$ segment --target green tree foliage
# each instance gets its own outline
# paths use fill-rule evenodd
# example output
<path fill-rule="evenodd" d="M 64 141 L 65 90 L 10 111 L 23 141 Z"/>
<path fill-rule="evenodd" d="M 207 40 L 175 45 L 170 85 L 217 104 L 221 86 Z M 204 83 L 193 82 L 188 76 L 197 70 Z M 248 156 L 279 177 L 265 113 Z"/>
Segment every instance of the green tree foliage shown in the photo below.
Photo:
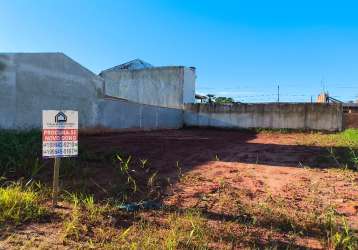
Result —
<path fill-rule="evenodd" d="M 229 97 L 216 97 L 215 99 L 215 103 L 222 104 L 226 104 L 233 103 L 235 102 L 233 98 Z"/>

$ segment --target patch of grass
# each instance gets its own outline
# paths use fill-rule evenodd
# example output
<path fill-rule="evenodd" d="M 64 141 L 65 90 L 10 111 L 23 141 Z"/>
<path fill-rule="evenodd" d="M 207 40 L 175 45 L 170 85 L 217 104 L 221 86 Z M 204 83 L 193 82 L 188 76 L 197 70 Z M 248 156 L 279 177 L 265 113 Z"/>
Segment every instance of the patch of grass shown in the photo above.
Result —
<path fill-rule="evenodd" d="M 340 133 L 331 134 L 313 133 L 306 137 L 302 144 L 307 145 L 315 145 L 327 148 L 327 154 L 317 156 L 316 163 L 319 164 L 328 165 L 330 164 L 340 168 L 350 169 L 354 170 L 358 170 L 358 129 L 348 129 Z"/>
<path fill-rule="evenodd" d="M 22 177 L 26 180 L 41 179 L 40 177 L 46 176 L 43 173 L 50 173 L 52 169 L 47 167 L 49 165 L 53 165 L 52 161 L 47 161 L 42 158 L 42 138 L 40 130 L 19 131 L 11 130 L 0 130 L 0 175 L 11 180 L 17 180 Z M 102 154 L 89 151 L 81 142 L 79 145 L 79 155 L 75 158 L 62 158 L 61 165 L 60 175 L 68 177 L 83 176 L 82 169 L 88 167 L 89 163 L 99 163 L 106 162 L 110 163 L 113 152 Z"/>
<path fill-rule="evenodd" d="M 24 188 L 16 184 L 5 187 L 0 187 L 0 226 L 6 223 L 18 224 L 32 220 L 37 220 L 49 213 L 45 208 L 40 205 L 41 200 L 41 196 L 30 187 Z"/>
<path fill-rule="evenodd" d="M 63 226 L 64 226 L 63 235 L 64 239 L 70 239 L 79 240 L 81 232 L 82 230 L 83 232 L 83 226 L 81 222 L 81 213 L 78 196 L 74 195 L 70 198 L 72 198 L 72 205 L 73 203 L 72 211 L 69 218 L 65 220 Z"/>
<path fill-rule="evenodd" d="M 95 203 L 93 196 L 86 196 L 79 194 L 69 194 L 68 200 L 72 203 L 72 210 L 69 217 L 64 221 L 63 227 L 63 236 L 65 240 L 71 239 L 74 240 L 78 240 L 82 237 L 92 232 L 92 230 L 98 226 L 100 226 L 109 220 L 104 216 L 108 210 L 108 204 L 102 205 L 104 204 Z"/>
<path fill-rule="evenodd" d="M 117 239 L 116 245 L 121 245 L 123 249 L 166 249 L 170 250 L 179 249 L 209 249 L 208 245 L 211 232 L 206 223 L 205 219 L 201 216 L 200 212 L 191 210 L 183 213 L 176 213 L 170 214 L 163 226 L 156 225 L 158 224 L 143 219 L 126 229 L 125 228 Z M 115 245 L 112 241 L 111 246 Z"/>
<path fill-rule="evenodd" d="M 254 131 L 256 133 L 264 133 L 268 134 L 277 133 L 283 134 L 298 133 L 302 133 L 313 132 L 309 130 L 299 129 L 293 129 L 283 128 L 279 129 L 265 128 L 256 128 L 254 129 L 249 129 L 250 131 Z"/>
<path fill-rule="evenodd" d="M 337 136 L 339 140 L 339 142 L 345 145 L 352 146 L 350 147 L 358 148 L 358 129 L 348 129 L 338 134 Z"/>
<path fill-rule="evenodd" d="M 35 176 L 44 167 L 41 157 L 41 132 L 37 130 L 33 130 L 29 131 L 22 132 L 10 131 L 0 131 L 0 176 L 13 177 L 13 178 L 20 177 L 31 178 Z"/>
<path fill-rule="evenodd" d="M 205 221 L 199 212 L 194 210 L 192 211 L 189 210 L 182 215 L 178 214 L 172 214 L 169 219 L 169 230 L 166 234 L 164 245 L 165 249 L 176 249 L 180 248 L 193 249 L 207 249 L 208 236 L 210 235 L 209 229 L 206 225 Z"/>
<path fill-rule="evenodd" d="M 76 245 L 86 246 L 90 248 L 103 249 L 118 249 L 118 245 L 122 249 L 208 249 L 208 245 L 212 234 L 206 220 L 198 210 L 190 210 L 179 212 L 174 211 L 170 213 L 164 210 L 155 211 L 150 215 L 160 219 L 160 224 L 144 213 L 136 213 L 132 214 L 124 213 L 109 204 L 105 204 L 95 203 L 92 197 L 72 194 L 70 197 L 72 205 L 72 211 L 63 224 L 63 231 L 64 243 L 69 246 Z"/>
<path fill-rule="evenodd" d="M 304 141 L 300 142 L 306 145 L 315 145 L 329 147 L 347 147 L 358 148 L 358 129 L 348 129 L 341 132 L 335 133 L 331 133 L 327 134 L 319 132 L 310 134 L 304 138 Z"/>

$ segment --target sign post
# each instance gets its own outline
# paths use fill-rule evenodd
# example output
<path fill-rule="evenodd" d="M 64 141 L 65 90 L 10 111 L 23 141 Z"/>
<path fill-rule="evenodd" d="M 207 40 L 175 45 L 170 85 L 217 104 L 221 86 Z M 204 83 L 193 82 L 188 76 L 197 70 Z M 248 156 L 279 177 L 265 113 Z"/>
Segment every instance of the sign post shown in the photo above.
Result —
<path fill-rule="evenodd" d="M 53 190 L 53 198 L 52 202 L 54 207 L 58 206 L 57 205 L 58 196 L 59 190 L 59 180 L 60 158 L 65 157 L 78 156 L 78 111 L 64 110 L 61 111 L 57 110 L 43 110 L 42 114 L 43 124 L 42 138 L 43 144 L 43 158 L 54 158 Z"/>
<path fill-rule="evenodd" d="M 56 207 L 57 205 L 57 200 L 59 189 L 59 178 L 60 160 L 62 158 L 54 158 L 54 166 L 53 183 L 53 192 L 52 196 L 53 200 L 52 201 L 53 207 Z"/>

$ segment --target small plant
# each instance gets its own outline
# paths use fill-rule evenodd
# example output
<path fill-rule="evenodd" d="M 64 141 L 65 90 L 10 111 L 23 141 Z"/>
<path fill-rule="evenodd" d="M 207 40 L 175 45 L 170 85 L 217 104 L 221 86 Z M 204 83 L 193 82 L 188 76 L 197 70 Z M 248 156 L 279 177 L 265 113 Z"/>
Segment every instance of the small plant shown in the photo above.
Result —
<path fill-rule="evenodd" d="M 143 170 L 145 168 L 148 161 L 147 159 L 140 159 L 141 167 Z"/>
<path fill-rule="evenodd" d="M 83 201 L 83 203 L 85 207 L 89 214 L 89 216 L 91 220 L 95 219 L 95 218 L 97 214 L 97 208 L 94 202 L 94 200 L 93 196 L 87 196 Z"/>
<path fill-rule="evenodd" d="M 121 157 L 117 154 L 116 157 L 119 160 L 120 164 L 119 164 L 121 172 L 126 174 L 130 171 L 130 167 L 131 157 L 130 155 L 127 159 L 125 159 Z"/>
<path fill-rule="evenodd" d="M 348 224 L 345 218 L 337 217 L 336 212 L 333 208 L 329 207 L 323 215 L 324 224 L 327 236 L 328 246 L 334 249 L 351 250 L 358 248 L 358 240 L 357 236 L 353 233 Z M 340 225 L 339 221 L 343 222 Z"/>
<path fill-rule="evenodd" d="M 183 175 L 182 168 L 180 166 L 178 161 L 176 161 L 177 176 L 178 176 L 179 181 L 182 179 Z"/>
<path fill-rule="evenodd" d="M 135 179 L 132 175 L 131 172 L 135 172 L 135 170 L 133 169 L 131 169 L 131 161 L 132 157 L 130 156 L 126 159 L 122 157 L 118 154 L 116 154 L 116 158 L 119 162 L 119 168 L 121 175 L 126 177 L 127 179 L 127 185 L 132 186 L 132 190 L 133 192 L 137 192 L 138 188 L 137 183 Z"/>
<path fill-rule="evenodd" d="M 218 155 L 219 154 L 215 154 L 215 161 L 220 161 L 220 159 Z"/>
<path fill-rule="evenodd" d="M 70 215 L 70 218 L 64 222 L 64 239 L 71 238 L 78 240 L 79 239 L 82 228 L 81 221 L 80 222 L 81 213 L 79 203 L 79 199 L 77 195 L 75 194 L 71 194 L 71 198 L 73 206 L 72 211 Z"/>
<path fill-rule="evenodd" d="M 158 171 L 154 172 L 148 179 L 148 186 L 152 188 L 154 185 L 155 184 L 158 173 Z"/>
<path fill-rule="evenodd" d="M 342 249 L 353 250 L 358 248 L 358 238 L 354 234 L 350 228 L 346 220 L 344 218 L 343 223 L 343 229 L 339 231 L 336 232 L 331 238 L 331 240 L 335 249 Z"/>

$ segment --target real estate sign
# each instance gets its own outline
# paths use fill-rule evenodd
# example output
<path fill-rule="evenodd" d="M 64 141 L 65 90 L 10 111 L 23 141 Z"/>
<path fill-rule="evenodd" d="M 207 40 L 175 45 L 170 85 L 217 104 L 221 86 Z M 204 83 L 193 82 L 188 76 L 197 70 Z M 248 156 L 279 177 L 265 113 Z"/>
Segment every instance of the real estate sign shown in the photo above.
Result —
<path fill-rule="evenodd" d="M 78 155 L 78 112 L 70 110 L 43 110 L 42 116 L 43 122 L 42 140 L 43 142 L 43 157 L 48 158 L 56 158 L 76 156 Z"/>

